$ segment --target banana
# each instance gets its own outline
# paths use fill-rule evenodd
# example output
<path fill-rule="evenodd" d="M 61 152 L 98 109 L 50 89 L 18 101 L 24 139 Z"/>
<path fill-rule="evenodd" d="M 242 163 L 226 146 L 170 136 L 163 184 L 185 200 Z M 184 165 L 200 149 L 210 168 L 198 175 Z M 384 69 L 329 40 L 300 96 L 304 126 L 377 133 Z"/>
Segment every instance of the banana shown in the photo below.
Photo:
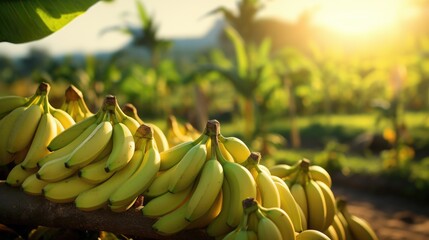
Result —
<path fill-rule="evenodd" d="M 91 184 L 83 180 L 76 175 L 74 175 L 58 182 L 50 183 L 45 186 L 42 191 L 44 197 L 50 201 L 58 203 L 64 203 L 73 202 L 76 197 L 81 193 L 95 186 L 94 184 Z"/>
<path fill-rule="evenodd" d="M 271 166 L 269 169 L 270 173 L 275 176 L 282 178 L 286 178 L 294 169 L 289 165 L 285 164 L 276 164 L 278 165 Z"/>
<path fill-rule="evenodd" d="M 194 220 L 185 228 L 186 230 L 191 229 L 200 229 L 204 228 L 217 217 L 221 210 L 222 206 L 222 192 L 220 191 L 217 196 L 214 202 L 210 207 L 207 212 L 204 213 L 201 217 Z"/>
<path fill-rule="evenodd" d="M 181 130 L 181 128 L 178 123 L 176 118 L 172 115 L 170 115 L 167 120 L 167 128 L 165 132 L 166 132 L 166 137 L 170 147 L 173 147 L 184 142 L 192 141 L 192 137 L 184 134 Z"/>
<path fill-rule="evenodd" d="M 74 120 L 76 123 L 81 121 L 92 115 L 92 113 L 88 108 L 84 100 L 82 92 L 79 89 L 72 85 L 71 85 L 66 89 L 65 94 L 65 100 L 62 105 L 61 109 L 68 113 Z"/>
<path fill-rule="evenodd" d="M 225 137 L 221 135 L 219 137 L 220 142 L 224 145 L 225 149 L 230 153 L 233 158 L 237 163 L 241 163 L 247 160 L 251 153 L 249 149 L 245 143 L 241 140 L 235 137 Z"/>
<path fill-rule="evenodd" d="M 26 104 L 29 99 L 25 97 L 17 96 L 4 96 L 0 97 L 0 116 L 4 116 L 4 115 L 9 113 L 15 109 L 22 106 Z"/>
<path fill-rule="evenodd" d="M 26 148 L 16 153 L 15 153 L 12 155 L 13 161 L 15 165 L 19 164 L 24 160 L 27 155 L 28 151 L 30 147 L 30 146 L 29 144 Z"/>
<path fill-rule="evenodd" d="M 70 127 L 65 129 L 65 130 L 56 136 L 50 143 L 48 147 L 49 151 L 54 151 L 64 147 L 68 144 L 70 143 L 79 136 L 89 127 L 95 124 L 96 124 L 98 118 L 101 113 L 101 110 L 100 112 L 78 123 L 77 123 Z"/>
<path fill-rule="evenodd" d="M 76 148 L 71 154 L 71 156 L 69 160 L 65 162 L 66 167 L 70 168 L 81 167 L 86 165 L 90 163 L 99 155 L 109 142 L 111 138 L 113 130 L 113 127 L 110 121 L 103 121 L 98 124 L 94 131 L 80 144 Z"/>
<path fill-rule="evenodd" d="M 57 134 L 56 136 L 61 133 L 65 130 L 61 123 L 58 119 L 54 118 L 57 128 Z"/>
<path fill-rule="evenodd" d="M 218 197 L 219 193 L 221 189 L 224 177 L 222 165 L 218 162 L 215 157 L 204 163 L 199 179 L 197 183 L 196 188 L 189 200 L 188 206 L 186 210 L 185 219 L 191 222 L 203 216 L 211 207 L 215 202 Z"/>
<path fill-rule="evenodd" d="M 21 164 L 23 168 L 37 168 L 37 162 L 42 158 L 48 155 L 49 151 L 47 147 L 49 143 L 57 134 L 57 126 L 54 118 L 50 112 L 44 112 L 40 120 L 36 131 L 30 147 L 27 154 L 25 158 Z"/>
<path fill-rule="evenodd" d="M 134 200 L 130 202 L 123 205 L 108 205 L 109 209 L 113 212 L 117 212 L 117 213 L 126 211 L 127 210 L 134 206 L 135 206 L 136 203 L 139 198 L 135 198 Z"/>
<path fill-rule="evenodd" d="M 171 168 L 167 170 L 162 172 L 159 172 L 151 184 L 145 192 L 144 195 L 148 197 L 156 197 L 166 193 L 168 190 L 170 179 L 173 176 L 174 172 L 174 168 Z"/>
<path fill-rule="evenodd" d="M 87 211 L 91 211 L 102 207 L 108 204 L 109 197 L 120 187 L 128 187 L 125 185 L 123 185 L 138 168 L 142 164 L 143 160 L 143 150 L 140 149 L 135 151 L 133 156 L 129 163 L 124 168 L 117 172 L 111 177 L 109 179 L 93 188 L 90 189 L 79 194 L 75 200 L 76 207 L 82 210 Z M 123 206 L 121 205 L 112 205 L 113 209 L 116 206 Z M 126 207 L 128 207 L 129 203 L 128 201 Z"/>
<path fill-rule="evenodd" d="M 236 227 L 240 222 L 243 215 L 243 209 L 241 205 L 243 200 L 247 198 L 256 198 L 256 183 L 251 174 L 246 168 L 237 163 L 233 162 L 229 162 L 224 159 L 220 160 L 224 170 L 224 175 L 228 182 L 230 187 L 230 198 L 229 215 L 227 220 L 227 224 L 232 227 Z M 219 158 L 219 148 L 216 147 L 217 155 Z"/>
<path fill-rule="evenodd" d="M 346 236 L 346 232 L 343 225 L 342 224 L 340 219 L 337 214 L 335 214 L 334 219 L 332 225 L 336 232 L 339 240 L 344 240 L 349 239 Z"/>
<path fill-rule="evenodd" d="M 115 172 L 116 171 L 105 172 L 105 167 L 107 160 L 109 156 L 106 156 L 102 159 L 94 162 L 78 170 L 78 176 L 89 183 L 98 184 L 103 182 L 110 178 Z"/>
<path fill-rule="evenodd" d="M 332 225 L 328 227 L 323 233 L 327 236 L 328 236 L 329 239 L 334 240 L 339 240 L 338 234 L 336 233 L 335 229 Z"/>
<path fill-rule="evenodd" d="M 83 131 L 81 134 L 69 143 L 68 143 L 63 147 L 57 150 L 52 152 L 38 161 L 37 166 L 41 167 L 45 164 L 58 158 L 63 157 L 72 153 L 84 140 L 88 138 L 89 135 L 96 129 L 97 125 L 98 124 L 94 123 Z"/>
<path fill-rule="evenodd" d="M 105 172 L 113 172 L 124 167 L 131 159 L 135 149 L 135 143 L 131 131 L 122 123 L 118 122 L 113 125 L 113 135 L 112 139 L 113 141 L 113 145 L 112 150 L 106 162 L 105 167 Z"/>
<path fill-rule="evenodd" d="M 159 152 L 162 152 L 168 149 L 169 149 L 169 144 L 165 135 L 159 127 L 154 124 L 150 123 L 145 123 L 152 128 L 153 132 L 153 136 L 156 142 Z"/>
<path fill-rule="evenodd" d="M 43 187 L 47 185 L 48 183 L 48 182 L 41 180 L 36 177 L 36 174 L 31 174 L 31 175 L 27 177 L 24 181 L 21 186 L 21 189 L 28 194 L 33 195 L 41 195 Z"/>
<path fill-rule="evenodd" d="M 331 177 L 327 171 L 323 168 L 320 166 L 316 165 L 312 165 L 310 166 L 309 167 L 309 172 L 310 176 L 313 180 L 317 180 L 323 182 L 330 188 L 332 187 L 332 181 Z"/>
<path fill-rule="evenodd" d="M 326 212 L 325 223 L 323 228 L 326 229 L 333 223 L 335 214 L 336 214 L 336 201 L 334 195 L 332 191 L 325 183 L 320 181 L 316 181 L 322 191 L 325 200 L 326 208 Z"/>
<path fill-rule="evenodd" d="M 150 200 L 146 203 L 142 209 L 143 215 L 149 217 L 159 217 L 169 213 L 181 206 L 184 202 L 188 200 L 191 195 L 192 189 L 193 191 L 193 186 L 191 186 L 186 189 L 180 192 L 174 193 L 167 192 L 161 195 Z"/>
<path fill-rule="evenodd" d="M 174 167 L 174 171 L 175 173 L 171 176 L 168 190 L 171 192 L 177 192 L 181 191 L 185 189 L 192 184 L 192 183 L 196 178 L 200 172 L 206 160 L 207 152 L 207 148 L 204 141 L 202 143 L 195 146 L 190 149 L 183 157 Z"/>
<path fill-rule="evenodd" d="M 59 120 L 59 121 L 65 129 L 67 129 L 74 125 L 76 123 L 72 117 L 66 112 L 60 109 L 55 109 L 57 108 L 50 107 L 50 111 L 55 118 Z"/>
<path fill-rule="evenodd" d="M 141 164 L 137 170 L 123 183 L 123 187 L 116 189 L 109 198 L 109 203 L 112 205 L 122 205 L 126 202 L 128 202 L 146 191 L 155 178 L 160 166 L 160 157 L 159 152 L 155 149 L 154 145 L 156 144 L 153 139 L 149 139 L 147 144 L 145 153 Z"/>
<path fill-rule="evenodd" d="M 26 178 L 33 174 L 37 170 L 33 169 L 30 169 L 26 170 L 21 167 L 21 164 L 17 164 L 19 165 L 15 165 L 9 173 L 6 179 L 6 183 L 11 186 L 15 187 L 19 187 L 24 182 Z"/>
<path fill-rule="evenodd" d="M 199 140 L 203 140 L 201 138 L 197 139 L 198 140 L 184 142 L 168 149 L 162 152 L 160 152 L 161 162 L 160 170 L 163 171 L 171 168 L 177 164 L 190 149 L 199 143 Z M 201 135 L 204 136 L 206 135 Z"/>
<path fill-rule="evenodd" d="M 285 183 L 275 182 L 276 186 L 280 196 L 280 208 L 284 210 L 289 216 L 293 224 L 295 231 L 300 232 L 305 229 L 302 225 L 301 218 L 299 211 L 299 207 L 296 202 L 291 193 L 289 188 L 288 187 Z"/>
<path fill-rule="evenodd" d="M 308 209 L 307 198 L 306 193 L 304 188 L 301 184 L 297 183 L 296 183 L 291 186 L 290 191 L 296 202 L 302 211 L 305 219 L 308 219 L 308 214 L 309 216 Z"/>
<path fill-rule="evenodd" d="M 223 180 L 222 189 L 222 207 L 220 212 L 216 218 L 209 223 L 206 229 L 207 234 L 212 237 L 217 237 L 228 233 L 228 232 L 232 231 L 233 227 L 232 227 L 227 224 L 227 220 L 229 215 L 230 197 L 231 195 L 230 191 L 229 184 L 226 179 Z"/>
<path fill-rule="evenodd" d="M 276 185 L 272 179 L 270 174 L 260 169 L 258 165 L 257 164 L 256 168 L 258 172 L 255 181 L 256 179 L 256 184 L 259 191 L 261 195 L 261 204 L 263 207 L 272 208 L 279 208 L 281 205 L 279 192 L 277 189 Z"/>
<path fill-rule="evenodd" d="M 23 149 L 30 144 L 42 116 L 42 109 L 39 104 L 35 104 L 30 106 L 22 112 L 15 122 L 12 126 L 12 129 L 10 133 L 8 142 L 7 147 L 7 151 L 11 153 L 17 152 Z"/>
<path fill-rule="evenodd" d="M 378 238 L 376 234 L 367 221 L 362 218 L 359 217 L 351 214 L 348 210 L 345 201 L 339 200 L 339 209 L 342 214 L 347 222 L 348 226 L 348 228 L 353 239 L 366 240 L 378 240 Z"/>
<path fill-rule="evenodd" d="M 272 221 L 273 221 L 279 230 L 281 234 L 282 239 L 287 239 L 294 240 L 295 238 L 295 230 L 292 221 L 289 216 L 283 209 L 279 208 L 265 208 L 260 206 L 260 209 L 263 214 Z"/>
<path fill-rule="evenodd" d="M 69 159 L 69 155 L 64 155 L 66 156 L 59 157 L 53 160 L 48 162 L 42 166 L 40 168 L 37 172 L 36 174 L 39 179 L 49 182 L 57 182 L 65 179 L 71 176 L 77 172 L 79 168 L 66 168 L 65 166 L 65 162 Z"/>
<path fill-rule="evenodd" d="M 27 108 L 23 106 L 17 108 L 12 111 L 6 116 L 0 120 L 0 129 L 2 129 L 2 134 L 0 134 L 0 166 L 8 164 L 14 160 L 13 158 L 13 154 L 12 154 L 7 151 L 7 147 L 9 139 L 9 136 L 13 128 L 13 124 L 15 123 L 17 119 L 23 112 L 23 111 Z"/>
<path fill-rule="evenodd" d="M 336 214 L 341 225 L 344 230 L 345 235 L 345 239 L 352 239 L 352 236 L 349 227 L 349 225 L 343 214 L 338 210 Z"/>
<path fill-rule="evenodd" d="M 184 204 L 175 210 L 165 215 L 160 217 L 152 226 L 152 227 L 158 234 L 163 235 L 171 235 L 179 232 L 183 230 L 189 225 L 190 225 L 190 222 L 185 219 L 185 215 L 187 207 L 188 202 L 185 202 Z"/>
<path fill-rule="evenodd" d="M 233 162 L 235 161 L 233 157 L 228 151 L 225 147 L 220 141 L 219 143 L 219 147 L 222 154 L 226 160 Z"/>
<path fill-rule="evenodd" d="M 323 233 L 317 230 L 312 229 L 308 229 L 303 231 L 296 236 L 296 240 L 331 240 L 330 238 Z"/>
<path fill-rule="evenodd" d="M 277 226 L 272 220 L 267 217 L 258 209 L 256 213 L 259 221 L 258 222 L 258 229 L 257 233 L 258 239 L 283 240 L 282 235 L 282 234 L 280 230 Z"/>
<path fill-rule="evenodd" d="M 324 195 L 320 187 L 314 180 L 310 179 L 305 186 L 305 192 L 307 197 L 308 217 L 308 224 L 309 228 L 321 231 L 325 231 L 325 224 L 327 221 L 326 216 L 327 218 L 327 207 Z M 328 226 L 331 224 L 329 222 Z"/>

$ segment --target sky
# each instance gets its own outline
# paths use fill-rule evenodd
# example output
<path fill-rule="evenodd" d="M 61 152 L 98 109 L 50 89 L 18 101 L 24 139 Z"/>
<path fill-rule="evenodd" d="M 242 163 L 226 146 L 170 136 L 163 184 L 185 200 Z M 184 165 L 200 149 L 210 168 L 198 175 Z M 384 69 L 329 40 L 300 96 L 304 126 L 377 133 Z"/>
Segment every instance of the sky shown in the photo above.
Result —
<path fill-rule="evenodd" d="M 111 51 L 121 48 L 129 41 L 129 37 L 117 31 L 112 31 L 100 34 L 103 30 L 116 26 L 122 26 L 126 23 L 139 25 L 137 10 L 135 8 L 135 0 L 116 0 L 111 3 L 100 2 L 91 7 L 88 11 L 77 18 L 60 30 L 43 39 L 23 44 L 0 43 L 0 54 L 5 54 L 12 57 L 17 56 L 22 56 L 28 53 L 29 49 L 34 47 L 46 49 L 52 55 L 70 54 L 75 52 L 88 53 L 94 53 L 102 51 Z M 315 20 L 321 25 L 330 27 L 347 34 L 360 34 L 381 28 L 390 24 L 396 19 L 404 17 L 406 0 L 271 0 L 267 0 L 260 16 L 278 17 L 290 21 L 295 21 L 305 9 L 317 9 Z M 220 6 L 224 6 L 230 9 L 236 9 L 237 1 L 229 0 L 140 0 L 159 25 L 159 37 L 173 38 L 192 37 L 199 37 L 205 34 L 221 16 L 217 15 L 205 16 L 206 13 Z"/>

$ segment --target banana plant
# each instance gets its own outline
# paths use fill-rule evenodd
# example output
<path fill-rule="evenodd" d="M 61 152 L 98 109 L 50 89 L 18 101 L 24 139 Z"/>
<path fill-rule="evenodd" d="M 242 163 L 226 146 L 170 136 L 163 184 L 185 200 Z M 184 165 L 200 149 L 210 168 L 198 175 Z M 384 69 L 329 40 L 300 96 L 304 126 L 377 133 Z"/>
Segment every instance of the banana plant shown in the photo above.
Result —
<path fill-rule="evenodd" d="M 237 31 L 233 27 L 229 26 L 225 28 L 226 37 L 231 41 L 235 51 L 233 63 L 228 65 L 231 67 L 219 66 L 214 63 L 200 66 L 184 79 L 184 83 L 200 79 L 207 74 L 216 73 L 223 79 L 229 82 L 243 100 L 242 112 L 245 124 L 244 134 L 245 140 L 250 141 L 255 135 L 257 131 L 257 127 L 260 123 L 260 100 L 265 98 L 264 96 L 273 86 L 277 84 L 275 75 L 274 75 L 270 57 L 271 42 L 267 39 L 257 46 L 252 44 L 246 44 Z"/>
<path fill-rule="evenodd" d="M 82 14 L 90 7 L 100 0 L 53 0 L 47 1 L 25 0 L 15 1 L 17 0 L 0 0 L 0 42 L 22 43 L 37 40 L 45 37 L 59 30 L 77 17 Z"/>

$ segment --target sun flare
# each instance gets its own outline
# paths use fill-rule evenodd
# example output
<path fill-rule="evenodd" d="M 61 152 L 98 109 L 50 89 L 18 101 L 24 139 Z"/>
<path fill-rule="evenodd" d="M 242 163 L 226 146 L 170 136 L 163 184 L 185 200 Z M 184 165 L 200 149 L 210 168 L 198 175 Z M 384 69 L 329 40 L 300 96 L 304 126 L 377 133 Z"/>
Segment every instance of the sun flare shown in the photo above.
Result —
<path fill-rule="evenodd" d="M 405 0 L 362 0 L 358 1 L 352 0 L 334 0 L 332 1 L 321 1 L 319 11 L 316 17 L 316 23 L 343 34 L 352 35 L 358 35 L 376 32 L 388 28 L 393 28 L 404 15 Z"/>

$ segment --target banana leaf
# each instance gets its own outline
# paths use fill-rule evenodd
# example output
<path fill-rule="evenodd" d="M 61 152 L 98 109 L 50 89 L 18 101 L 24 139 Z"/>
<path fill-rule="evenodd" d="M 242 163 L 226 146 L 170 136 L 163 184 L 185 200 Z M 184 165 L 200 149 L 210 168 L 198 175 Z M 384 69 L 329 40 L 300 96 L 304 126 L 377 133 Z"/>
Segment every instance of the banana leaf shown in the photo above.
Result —
<path fill-rule="evenodd" d="M 85 12 L 91 6 L 98 2 L 98 0 L 0 0 L 0 42 L 22 43 L 37 40 L 45 37 L 62 28 L 78 16 Z"/>

